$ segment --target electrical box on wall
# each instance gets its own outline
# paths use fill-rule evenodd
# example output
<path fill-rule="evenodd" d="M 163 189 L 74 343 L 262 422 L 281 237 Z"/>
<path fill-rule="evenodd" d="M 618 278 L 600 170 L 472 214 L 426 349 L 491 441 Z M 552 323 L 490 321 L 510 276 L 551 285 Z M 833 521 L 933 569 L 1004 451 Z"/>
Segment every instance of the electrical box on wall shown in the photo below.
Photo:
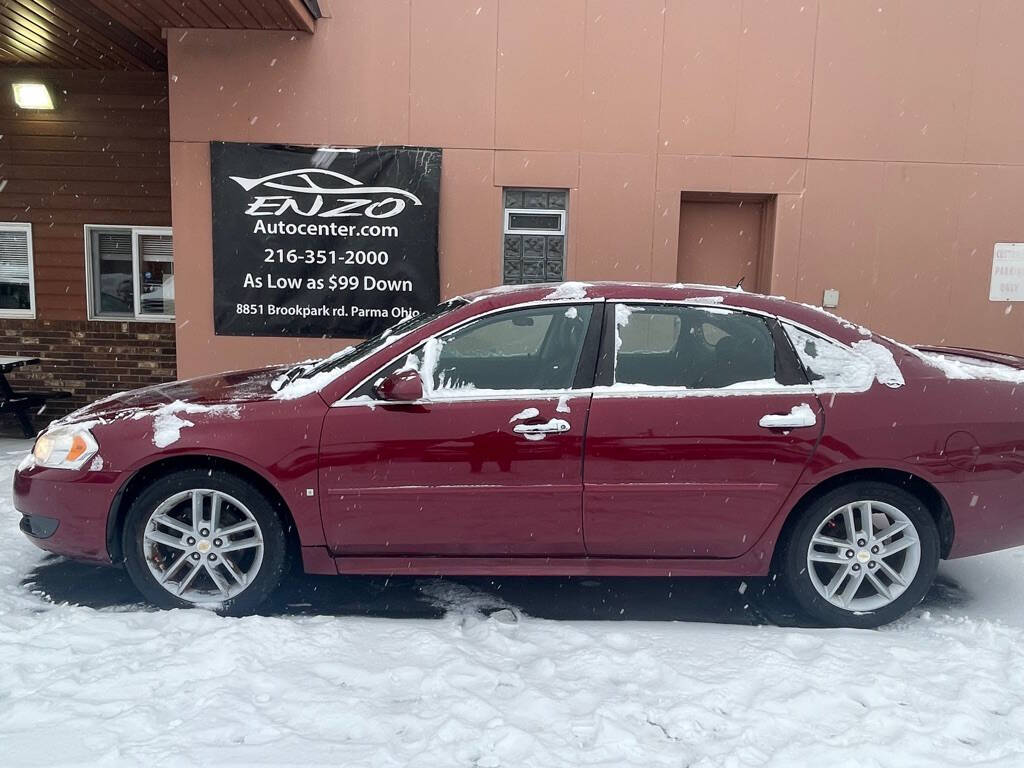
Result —
<path fill-rule="evenodd" d="M 824 292 L 822 305 L 826 308 L 836 308 L 839 304 L 839 291 L 835 289 L 826 289 Z"/>

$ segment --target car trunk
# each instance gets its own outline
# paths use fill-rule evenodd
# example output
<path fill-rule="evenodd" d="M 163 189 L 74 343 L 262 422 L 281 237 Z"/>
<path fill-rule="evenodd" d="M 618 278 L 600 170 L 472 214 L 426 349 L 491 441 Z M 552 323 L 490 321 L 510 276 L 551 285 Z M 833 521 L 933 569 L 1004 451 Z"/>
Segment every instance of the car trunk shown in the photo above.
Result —
<path fill-rule="evenodd" d="M 980 363 L 992 363 L 1004 365 L 1024 371 L 1024 357 L 1011 354 L 963 347 L 943 346 L 915 345 L 914 349 L 922 352 L 941 355 L 945 357 L 962 358 L 967 362 Z"/>

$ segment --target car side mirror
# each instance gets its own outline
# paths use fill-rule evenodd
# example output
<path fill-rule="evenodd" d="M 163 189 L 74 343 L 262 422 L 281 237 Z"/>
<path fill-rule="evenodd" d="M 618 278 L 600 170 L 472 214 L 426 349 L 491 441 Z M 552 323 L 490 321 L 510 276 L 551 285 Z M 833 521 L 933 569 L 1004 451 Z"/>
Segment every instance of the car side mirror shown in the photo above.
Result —
<path fill-rule="evenodd" d="M 378 380 L 373 387 L 374 393 L 379 400 L 390 402 L 410 402 L 417 401 L 423 398 L 423 390 L 422 381 L 417 370 L 408 369 L 393 373 Z"/>

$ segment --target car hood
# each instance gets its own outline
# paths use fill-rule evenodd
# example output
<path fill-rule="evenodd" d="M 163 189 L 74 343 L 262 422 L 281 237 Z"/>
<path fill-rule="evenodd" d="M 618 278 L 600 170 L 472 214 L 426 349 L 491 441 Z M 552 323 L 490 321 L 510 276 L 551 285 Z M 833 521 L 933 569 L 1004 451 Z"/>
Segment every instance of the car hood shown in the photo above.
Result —
<path fill-rule="evenodd" d="M 179 401 L 207 406 L 234 404 L 271 399 L 276 393 L 270 384 L 290 366 L 276 366 L 243 371 L 236 371 L 166 383 L 119 393 L 98 401 L 75 412 L 62 421 L 69 422 L 110 416 L 128 411 L 151 409 Z"/>

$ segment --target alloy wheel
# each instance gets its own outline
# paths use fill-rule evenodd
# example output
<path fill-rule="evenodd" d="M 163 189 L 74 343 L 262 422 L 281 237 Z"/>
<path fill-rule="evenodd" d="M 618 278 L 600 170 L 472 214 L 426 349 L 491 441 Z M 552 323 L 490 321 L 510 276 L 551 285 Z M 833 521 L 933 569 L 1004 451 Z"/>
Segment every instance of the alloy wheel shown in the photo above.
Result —
<path fill-rule="evenodd" d="M 158 505 L 147 520 L 143 535 L 143 555 L 150 572 L 160 586 L 174 596 L 194 604 L 217 604 L 237 596 L 249 586 L 258 573 L 263 562 L 264 550 L 263 532 L 251 511 L 237 499 L 221 491 L 210 489 L 191 489 L 174 494 Z"/>
<path fill-rule="evenodd" d="M 862 500 L 846 504 L 831 512 L 815 530 L 808 547 L 806 566 L 809 577 L 819 595 L 833 605 L 851 612 L 875 611 L 895 601 L 913 582 L 921 563 L 921 542 L 918 532 L 910 518 L 894 505 L 875 500 Z"/>

